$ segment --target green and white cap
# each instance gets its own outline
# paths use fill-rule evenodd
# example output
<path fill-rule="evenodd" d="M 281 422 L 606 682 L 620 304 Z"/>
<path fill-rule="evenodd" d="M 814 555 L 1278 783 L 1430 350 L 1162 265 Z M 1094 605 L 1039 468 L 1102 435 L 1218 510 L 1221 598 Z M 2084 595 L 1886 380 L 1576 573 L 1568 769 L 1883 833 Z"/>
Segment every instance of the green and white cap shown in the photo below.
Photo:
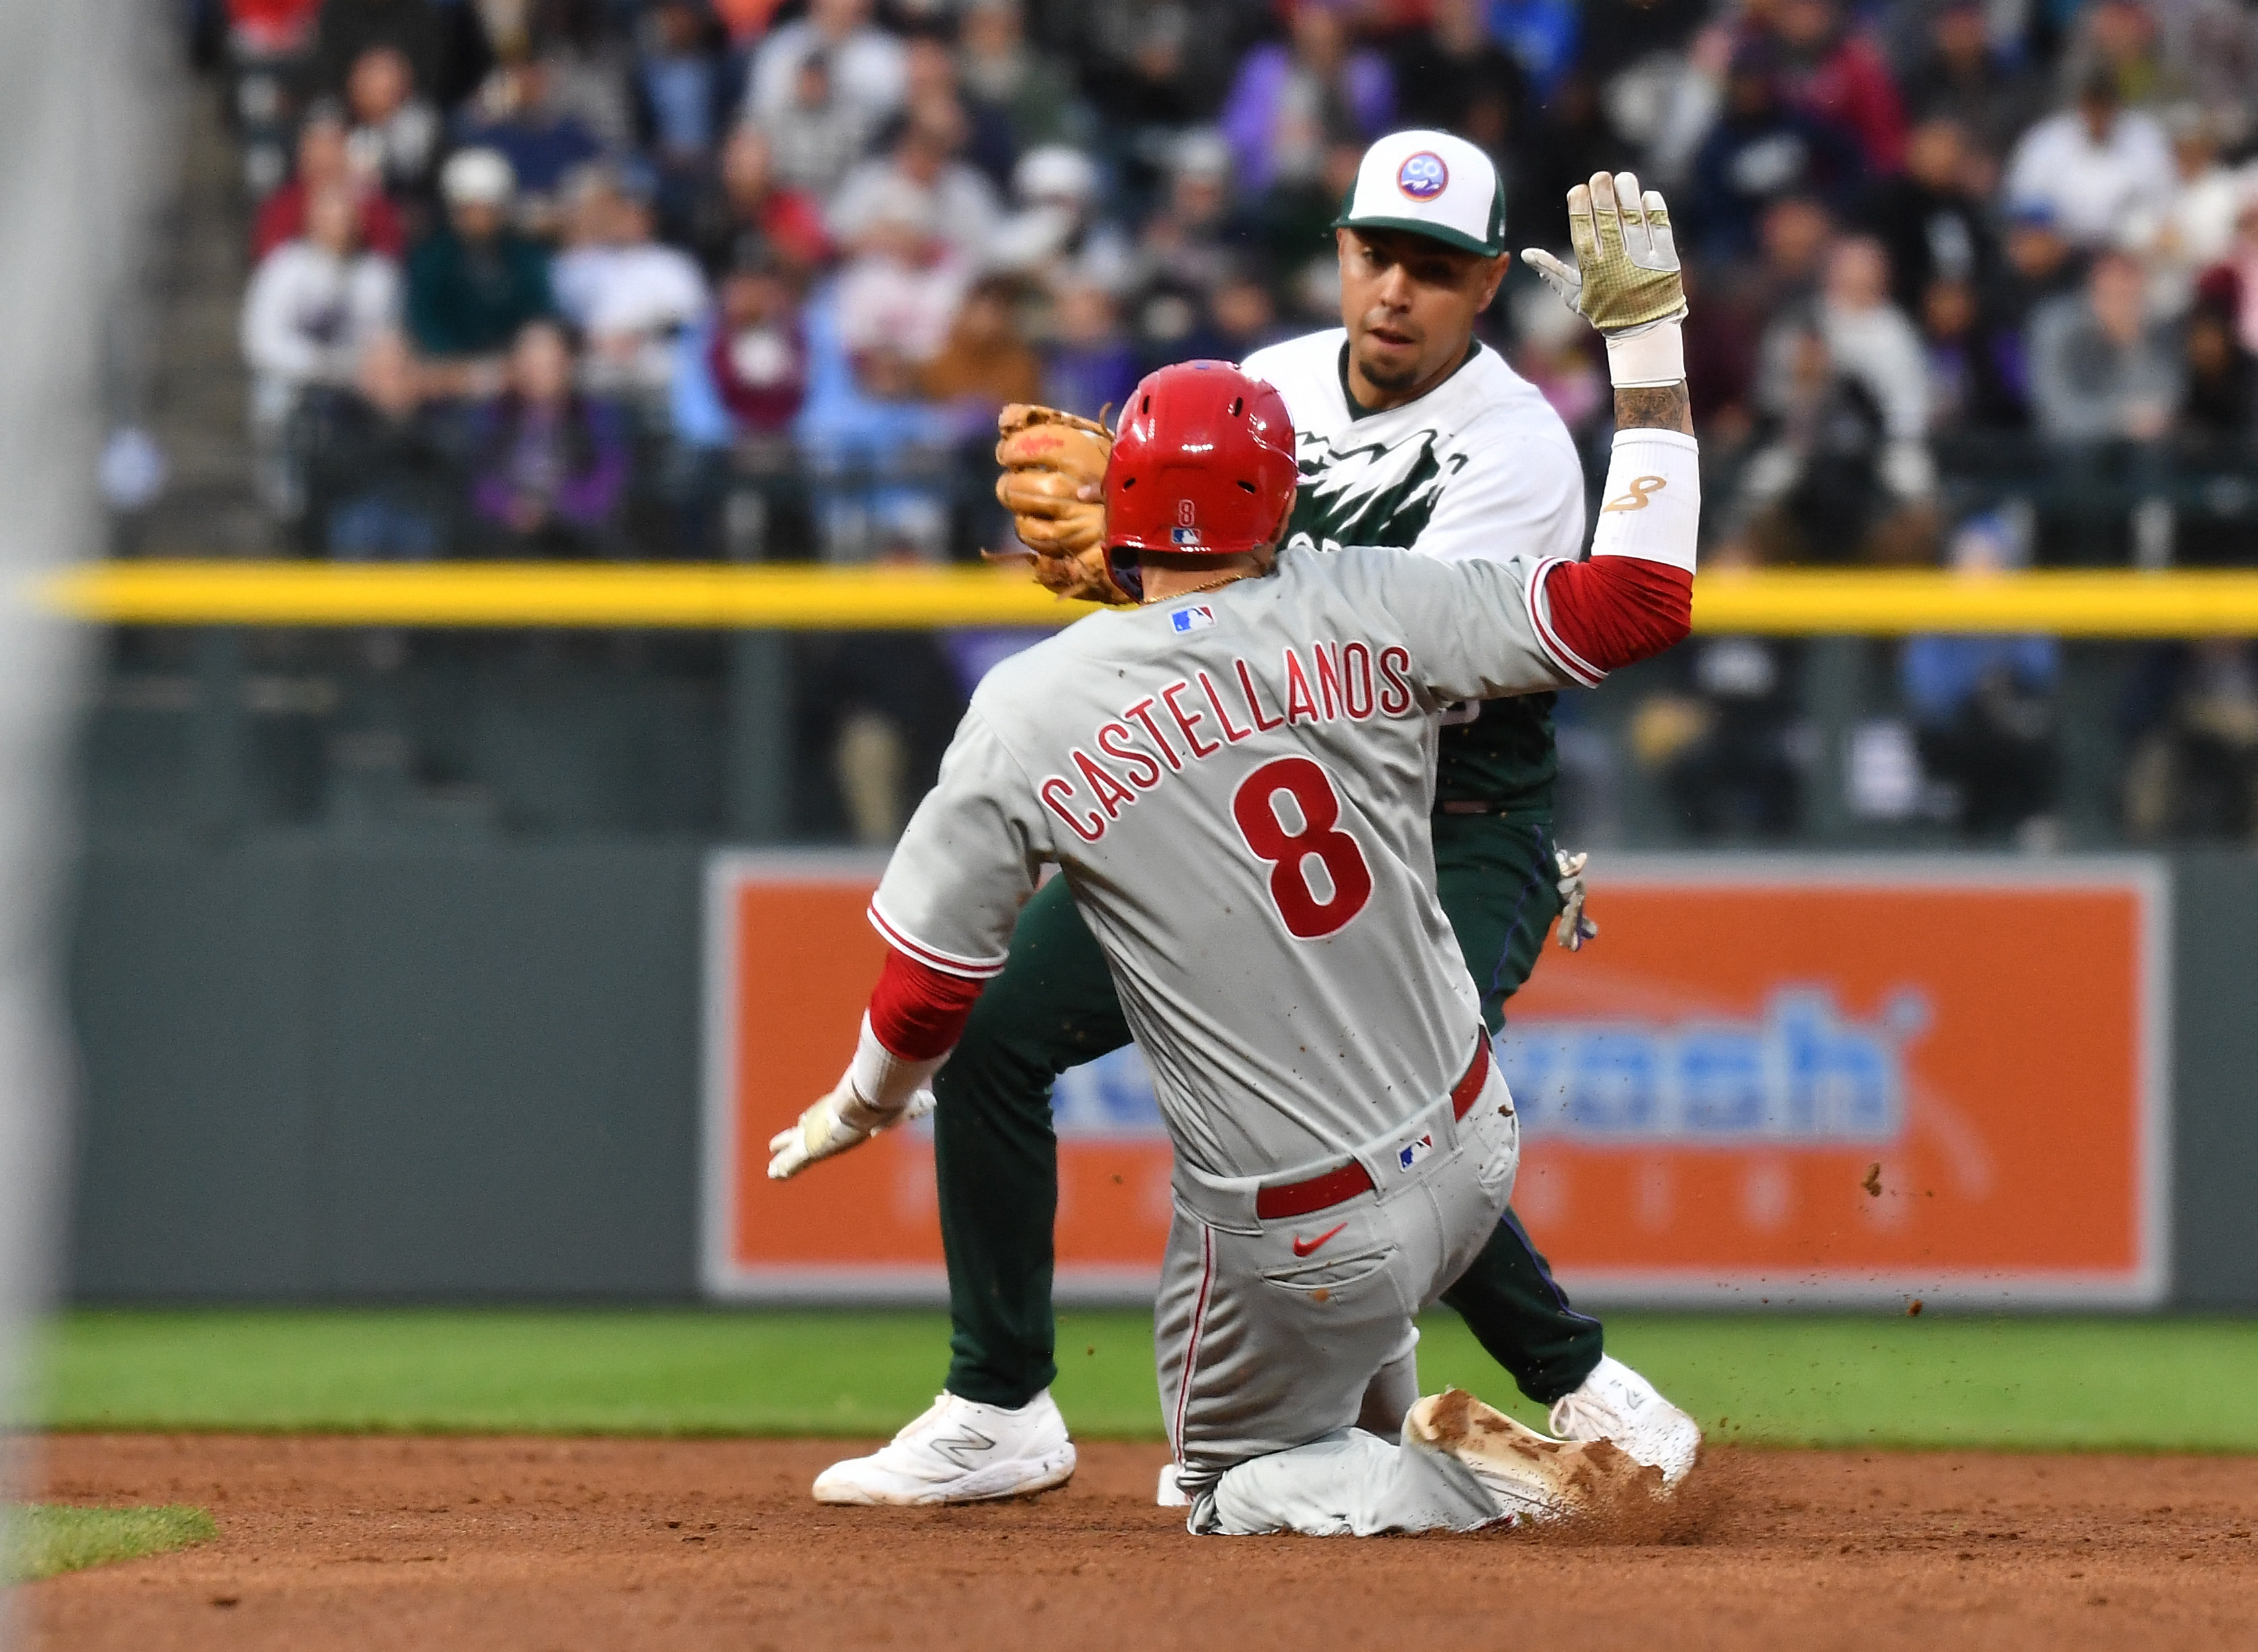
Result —
<path fill-rule="evenodd" d="M 1493 257 L 1505 251 L 1505 197 L 1495 167 L 1483 152 L 1465 139 L 1441 131 L 1415 129 L 1385 135 L 1368 147 L 1335 227 L 1400 230 L 1423 235 L 1464 251 Z"/>

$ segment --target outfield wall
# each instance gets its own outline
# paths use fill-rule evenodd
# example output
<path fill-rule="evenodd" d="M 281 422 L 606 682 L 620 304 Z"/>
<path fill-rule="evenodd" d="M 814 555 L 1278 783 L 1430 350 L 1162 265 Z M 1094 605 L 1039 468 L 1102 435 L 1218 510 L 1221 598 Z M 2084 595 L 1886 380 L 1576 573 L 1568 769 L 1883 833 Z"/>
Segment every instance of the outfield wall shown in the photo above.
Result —
<path fill-rule="evenodd" d="M 69 1288 L 80 1301 L 689 1298 L 700 1292 L 700 1112 L 706 1014 L 705 851 L 699 846 L 470 847 L 252 839 L 225 849 L 103 848 L 84 860 L 71 972 L 84 1074 Z M 2191 1308 L 2258 1308 L 2258 858 L 2219 852 L 2162 860 L 2165 1038 L 2164 1301 Z M 2003 862 L 1935 857 L 1947 882 Z M 2127 865 L 2064 860 L 2013 863 L 2022 873 Z M 1949 911 L 1927 933 L 1941 953 L 1962 943 Z"/>

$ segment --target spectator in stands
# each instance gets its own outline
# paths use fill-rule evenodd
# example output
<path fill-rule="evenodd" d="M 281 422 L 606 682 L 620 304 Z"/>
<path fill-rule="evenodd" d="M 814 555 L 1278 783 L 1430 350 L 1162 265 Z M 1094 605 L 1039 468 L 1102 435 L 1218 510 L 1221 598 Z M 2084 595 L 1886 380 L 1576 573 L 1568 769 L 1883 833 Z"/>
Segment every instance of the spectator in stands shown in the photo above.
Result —
<path fill-rule="evenodd" d="M 1111 4 L 1085 9 L 1090 38 L 1083 82 L 1097 104 L 1104 129 L 1119 133 L 1138 147 L 1148 149 L 1165 144 L 1178 128 L 1211 117 L 1236 65 L 1236 51 L 1214 50 L 1212 40 L 1195 35 L 1204 19 L 1175 0 L 1115 0 Z"/>
<path fill-rule="evenodd" d="M 2014 422 L 2026 422 L 2030 398 L 2030 319 L 2056 299 L 2077 291 L 2084 269 L 2083 263 L 2054 224 L 2051 209 L 2042 204 L 2018 209 L 2010 215 L 2003 239 L 1999 275 L 1980 300 L 1985 328 L 1992 339 L 2002 384 L 2025 414 Z"/>
<path fill-rule="evenodd" d="M 444 10 L 427 0 L 323 0 L 317 26 L 314 82 L 320 90 L 335 95 L 344 92 L 354 67 L 369 50 L 386 47 L 400 53 L 408 64 L 413 84 L 429 89 L 444 103 L 456 89 L 448 73 L 462 45 Z"/>
<path fill-rule="evenodd" d="M 575 393 L 572 355 L 562 330 L 552 322 L 537 319 L 521 329 L 510 351 L 504 393 L 478 411 L 471 505 L 493 554 L 512 557 L 616 554 L 610 535 L 628 479 L 628 451 L 622 423 L 608 403 Z"/>
<path fill-rule="evenodd" d="M 1778 52 L 1760 40 L 1736 51 L 1728 76 L 1722 116 L 1694 159 L 1690 205 L 1701 256 L 1715 261 L 1742 258 L 1753 248 L 1757 223 L 1768 202 L 1787 195 L 1812 195 L 1838 210 L 1851 200 L 1863 177 L 1857 145 L 1840 128 L 1790 107 L 1785 100 Z"/>
<path fill-rule="evenodd" d="M 805 274 L 827 260 L 832 250 L 821 211 L 808 195 L 779 181 L 774 169 L 772 147 L 759 127 L 740 124 L 723 144 L 714 176 L 700 193 L 691 214 L 687 241 L 708 273 L 716 277 L 729 269 L 774 261 Z"/>
<path fill-rule="evenodd" d="M 1749 538 L 1768 561 L 1800 562 L 1855 560 L 1901 563 L 1922 559 L 1933 543 L 1935 471 L 1927 448 L 1928 372 L 1921 341 L 1907 318 L 1889 302 L 1885 256 L 1870 238 L 1850 238 L 1831 250 L 1820 301 L 1811 311 L 1783 316 L 1765 336 L 1758 401 L 1767 425 L 1766 444 L 1746 470 L 1743 497 L 1729 519 L 1746 520 Z"/>
<path fill-rule="evenodd" d="M 1089 124 L 1069 74 L 1056 60 L 1026 41 L 1022 0 L 969 0 L 963 11 L 960 34 L 959 67 L 963 93 L 977 105 L 997 112 L 1007 124 L 1015 150 L 1021 154 L 1046 146 L 1072 145 Z"/>
<path fill-rule="evenodd" d="M 1658 769 L 1687 829 L 1697 838 L 1784 838 L 1795 829 L 1800 812 L 1802 769 L 1795 756 L 1797 657 L 1794 645 L 1757 636 L 1699 638 L 1692 648 L 1672 650 L 1668 669 L 1683 676 L 1683 688 L 1648 697 L 1635 712 L 1630 734 L 1633 755 L 1644 764 Z"/>
<path fill-rule="evenodd" d="M 2141 202 L 2120 228 L 2120 245 L 2139 249 L 2148 274 L 2148 305 L 2158 314 L 2177 315 L 2185 310 L 2194 296 L 2198 278 L 2228 255 L 2233 245 L 2236 217 L 2258 181 L 2258 176 L 2219 163 L 2219 138 L 2226 123 L 2189 104 L 2167 111 L 2166 123 L 2172 138 L 2176 186 L 2167 198 Z"/>
<path fill-rule="evenodd" d="M 2107 79 L 2120 103 L 2128 107 L 2155 109 L 2188 93 L 2183 79 L 2161 60 L 2155 19 L 2141 0 L 2091 0 L 2076 13 L 2070 39 L 2060 57 L 2057 77 L 2065 93 L 2073 96 L 2091 80 Z"/>
<path fill-rule="evenodd" d="M 955 133 L 953 152 L 998 189 L 1008 184 L 1018 152 L 1010 120 L 1002 111 L 983 103 L 968 101 L 961 95 L 956 58 L 950 43 L 934 32 L 920 32 L 905 41 L 904 113 L 909 120 Z"/>
<path fill-rule="evenodd" d="M 2083 294 L 2056 299 L 2033 317 L 2030 326 L 2033 406 L 2041 433 L 2057 441 L 2082 443 L 2120 442 L 2148 443 L 2164 435 L 2183 394 L 2179 355 L 2168 324 L 2151 321 L 2146 313 L 2143 274 L 2136 259 L 2112 250 L 2095 258 Z"/>
<path fill-rule="evenodd" d="M 291 422 L 311 390 L 350 385 L 369 342 L 394 324 L 400 280 L 394 262 L 356 245 L 354 198 L 346 188 L 333 187 L 316 193 L 308 204 L 306 234 L 279 246 L 261 262 L 246 293 L 241 317 L 241 345 L 252 374 L 251 430 L 259 483 L 271 507 L 286 518 L 295 518 L 303 504 L 302 478 L 290 448 Z"/>
<path fill-rule="evenodd" d="M 433 374 L 434 388 L 444 394 L 491 394 L 500 384 L 501 358 L 529 323 L 553 313 L 548 256 L 537 245 L 508 227 L 515 181 L 509 162 L 492 149 L 465 149 L 451 156 L 440 174 L 448 222 L 417 248 L 408 262 L 406 310 L 410 337 Z"/>
<path fill-rule="evenodd" d="M 2233 309 L 2239 338 L 2246 348 L 2258 353 L 2258 180 L 2254 180 L 2237 216 L 2235 236 L 2220 264 L 2204 277 L 2205 288 Z"/>
<path fill-rule="evenodd" d="M 1095 419 L 1109 406 L 1118 411 L 1138 379 L 1138 362 L 1134 350 L 1119 328 L 1117 308 L 1111 294 L 1093 282 L 1068 284 L 1054 295 L 1054 337 L 1045 353 L 1043 400 L 1049 405 Z"/>
<path fill-rule="evenodd" d="M 1995 840 L 2013 835 L 2027 847 L 2051 847 L 2057 834 L 2052 819 L 2060 783 L 2056 703 L 2061 667 L 2059 646 L 2052 637 L 1923 635 L 1908 639 L 1898 663 L 1900 693 L 1914 721 L 1917 748 L 1925 774 L 1950 789 L 1957 826 L 1968 837 Z M 1956 572 L 1974 576 L 1995 575 L 2027 565 L 2029 553 L 2004 514 L 1995 513 L 1965 522 L 1955 535 L 1949 563 Z"/>
<path fill-rule="evenodd" d="M 1618 170 L 1631 163 L 1635 152 L 1611 124 L 1597 86 L 1587 73 L 1573 67 L 1564 74 L 1503 174 L 1509 188 L 1508 223 L 1521 225 L 1509 233 L 1559 248 L 1568 245 L 1564 196 L 1573 185 L 1587 181 L 1595 170 Z M 1679 191 L 1688 198 L 1681 203 L 1673 196 L 1673 208 L 1688 214 L 1689 230 L 1696 207 L 1690 191 Z M 1679 244 L 1690 252 L 1697 245 L 1696 236 L 1681 236 Z"/>
<path fill-rule="evenodd" d="M 806 401 L 809 379 L 808 351 L 797 295 L 784 266 L 756 259 L 725 274 L 715 308 L 677 343 L 671 424 L 678 438 L 704 448 L 726 448 L 747 439 L 777 439 L 785 436 Z"/>
<path fill-rule="evenodd" d="M 2126 721 L 2132 753 L 2125 773 L 2125 815 L 2128 833 L 2142 841 L 2168 837 L 2248 840 L 2258 830 L 2258 646 L 2240 639 L 2219 638 L 2159 648 L 2145 656 L 2128 697 Z"/>
<path fill-rule="evenodd" d="M 854 341 L 846 332 L 844 283 L 830 302 L 820 293 L 805 312 L 809 351 L 809 394 L 795 428 L 814 486 L 814 503 L 823 554 L 831 560 L 859 561 L 884 553 L 938 557 L 948 535 L 947 463 L 954 432 L 948 412 L 920 396 L 915 364 L 881 333 Z M 940 323 L 944 332 L 954 305 Z"/>
<path fill-rule="evenodd" d="M 1467 138 L 1498 161 L 1509 165 L 1533 114 L 1532 93 L 1520 61 L 1489 33 L 1482 0 L 1436 0 L 1427 30 L 1408 33 L 1398 48 L 1394 71 L 1401 124 L 1443 129 Z"/>
<path fill-rule="evenodd" d="M 1318 173 L 1326 143 L 1335 137 L 1372 138 L 1388 128 L 1395 103 L 1392 74 L 1384 56 L 1350 43 L 1351 8 L 1346 0 L 1300 0 L 1291 8 L 1289 42 L 1258 46 L 1244 57 L 1219 119 L 1234 159 L 1236 181 L 1248 193 L 1260 193 L 1279 179 L 1309 178 Z"/>
<path fill-rule="evenodd" d="M 281 245 L 305 234 L 308 202 L 314 193 L 334 189 L 347 191 L 355 204 L 355 241 L 368 251 L 395 259 L 404 252 L 404 231 L 400 211 L 353 162 L 344 124 L 332 107 L 323 106 L 308 116 L 297 139 L 295 175 L 265 197 L 254 222 L 252 245 L 252 262 L 262 261 Z"/>
<path fill-rule="evenodd" d="M 1782 46 L 1783 82 L 1791 105 L 1850 134 L 1858 145 L 1865 170 L 1877 177 L 1894 172 L 1902 161 L 1907 117 L 1885 59 L 1871 40 L 1848 25 L 1834 0 L 1779 0 L 1772 28 Z"/>
<path fill-rule="evenodd" d="M 867 193 L 861 204 L 862 220 L 854 256 L 836 282 L 836 322 L 846 349 L 856 355 L 878 350 L 913 365 L 937 355 L 975 268 L 939 231 L 938 215 L 931 197 L 904 179 L 886 179 Z"/>
<path fill-rule="evenodd" d="M 1890 261 L 1893 299 L 1901 308 L 1916 311 L 1936 280 L 1948 280 L 1980 287 L 1992 278 L 1994 253 L 1987 203 L 1968 189 L 1965 137 L 1955 120 L 1939 117 L 1923 121 L 1907 145 L 1905 172 L 1883 181 L 1871 194 L 1862 214 L 1865 225 L 1880 242 Z"/>
<path fill-rule="evenodd" d="M 399 202 L 420 202 L 427 191 L 437 158 L 442 124 L 437 110 L 416 89 L 408 58 L 395 47 L 374 46 L 354 61 L 346 85 L 345 107 L 351 125 L 346 145 L 354 174 Z"/>
<path fill-rule="evenodd" d="M 2038 207 L 2050 210 L 2056 226 L 2071 243 L 2089 247 L 2108 244 L 2142 202 L 2166 200 L 2173 191 L 2175 174 L 2170 149 L 2156 120 L 2143 112 L 2122 108 L 2113 78 L 2099 74 L 2083 83 L 2076 106 L 2049 117 L 2030 128 L 2015 148 L 2005 186 L 2010 209 Z"/>
<path fill-rule="evenodd" d="M 1279 269 L 1298 273 L 1315 261 L 1337 271 L 1338 258 L 1331 226 L 1355 181 L 1366 145 L 1359 139 L 1328 143 L 1317 174 L 1299 178 L 1279 177 L 1255 202 L 1242 201 L 1233 212 L 1228 233 L 1231 240 L 1243 243 L 1250 235 L 1259 245 L 1260 254 Z"/>
<path fill-rule="evenodd" d="M 2207 292 L 2199 294 L 2186 316 L 2183 335 L 2183 398 L 2178 409 L 2177 429 L 2184 435 L 2217 439 L 2247 436 L 2258 424 L 2258 359 L 2237 337 L 2231 303 L 2216 282 Z"/>
<path fill-rule="evenodd" d="M 890 152 L 864 162 L 849 174 L 830 213 L 830 226 L 834 238 L 850 247 L 863 239 L 884 202 L 887 211 L 899 211 L 899 200 L 911 197 L 920 203 L 919 220 L 965 264 L 977 263 L 989 251 L 1001 212 L 994 188 L 978 170 L 955 158 L 963 136 L 962 125 L 946 110 L 920 109 L 905 122 Z"/>
<path fill-rule="evenodd" d="M 1694 52 L 1696 36 L 1710 20 L 1713 9 L 1706 0 L 1581 0 L 1579 65 L 1597 84 L 1607 85 L 1627 70 L 1669 66 L 1673 71 L 1684 68 Z"/>
<path fill-rule="evenodd" d="M 705 315 L 710 300 L 700 268 L 686 252 L 653 239 L 653 215 L 648 203 L 627 191 L 615 174 L 604 167 L 586 168 L 573 185 L 569 214 L 570 246 L 552 266 L 552 286 L 559 311 L 585 341 L 590 387 L 614 394 L 663 392 L 671 372 L 674 337 Z"/>
<path fill-rule="evenodd" d="M 1191 332 L 1175 343 L 1164 357 L 1155 356 L 1144 365 L 1145 372 L 1172 360 L 1200 358 L 1239 361 L 1282 337 L 1276 301 L 1266 270 L 1248 259 L 1230 264 L 1205 298 L 1204 309 Z"/>
<path fill-rule="evenodd" d="M 301 54 L 312 42 L 321 0 L 227 0 L 230 46 L 239 60 L 283 60 Z"/>
<path fill-rule="evenodd" d="M 852 126 L 855 146 L 867 140 L 901 103 L 906 89 L 906 57 L 899 39 L 870 23 L 870 0 L 813 0 L 806 17 L 773 30 L 755 58 L 747 92 L 746 116 L 760 122 L 775 139 L 784 121 L 797 118 L 809 89 L 799 71 L 810 58 L 821 58 L 826 85 L 816 106 L 828 107 L 834 98 Z M 779 143 L 788 180 L 803 188 L 821 188 L 826 181 L 801 174 Z"/>
<path fill-rule="evenodd" d="M 794 69 L 790 96 L 782 108 L 749 116 L 743 124 L 760 131 L 770 145 L 777 177 L 782 183 L 820 201 L 830 202 L 862 153 L 865 138 L 863 114 L 837 93 L 828 58 L 819 53 L 801 58 Z"/>
<path fill-rule="evenodd" d="M 1568 0 L 1490 0 L 1486 11 L 1490 33 L 1517 60 L 1537 96 L 1549 99 L 1576 65 L 1581 43 L 1578 8 Z"/>
<path fill-rule="evenodd" d="M 1203 294 L 1215 284 L 1231 255 L 1225 240 L 1230 209 L 1231 152 L 1218 134 L 1203 128 L 1182 134 L 1172 145 L 1168 190 L 1162 203 L 1147 219 L 1140 235 L 1135 285 L 1146 287 L 1166 287 L 1180 292 Z"/>
<path fill-rule="evenodd" d="M 497 67 L 458 117 L 457 138 L 463 145 L 493 151 L 508 161 L 515 181 L 515 209 L 521 223 L 536 232 L 547 234 L 558 223 L 563 186 L 571 173 L 603 157 L 604 145 L 582 117 L 558 106 L 551 96 L 551 71 L 546 60 L 530 60 Z"/>
<path fill-rule="evenodd" d="M 993 441 L 998 411 L 1007 402 L 1040 402 L 1044 391 L 1042 359 L 1022 337 L 1019 319 L 1019 285 L 1009 277 L 991 276 L 975 283 L 964 296 L 941 351 L 920 368 L 920 390 L 925 399 L 946 407 L 955 415 L 966 438 L 982 445 Z"/>
<path fill-rule="evenodd" d="M 1966 134 L 1977 155 L 2000 163 L 2040 106 L 2041 90 L 2028 68 L 2010 66 L 2007 56 L 1993 47 L 1983 0 L 1944 0 L 1931 15 L 1925 45 L 1905 69 L 1901 79 L 1914 120 L 1950 119 Z"/>
<path fill-rule="evenodd" d="M 351 394 L 337 398 L 320 424 L 311 458 L 312 486 L 330 556 L 343 561 L 421 560 L 436 557 L 444 551 L 460 477 L 425 416 L 414 355 L 401 334 L 388 329 L 371 339 L 362 353 Z"/>
<path fill-rule="evenodd" d="M 1013 172 L 1012 185 L 1018 209 L 998 230 L 984 261 L 991 269 L 1018 275 L 1040 286 L 1079 280 L 1095 282 L 1117 294 L 1125 290 L 1135 274 L 1135 253 L 1119 227 L 1101 217 L 1102 183 L 1095 163 L 1080 150 L 1052 145 L 1023 154 Z"/>
<path fill-rule="evenodd" d="M 2022 360 L 2020 337 L 1992 326 L 1984 313 L 1978 290 L 1963 279 L 1937 276 L 1922 294 L 1919 311 L 1927 360 L 1930 431 L 1938 434 L 2016 428 L 2023 423 L 2026 410 L 2020 376 Z"/>
<path fill-rule="evenodd" d="M 640 116 L 637 125 L 662 175 L 687 176 L 699 170 L 714 149 L 721 118 L 721 74 L 708 15 L 692 0 L 653 0 L 637 21 L 634 87 Z"/>

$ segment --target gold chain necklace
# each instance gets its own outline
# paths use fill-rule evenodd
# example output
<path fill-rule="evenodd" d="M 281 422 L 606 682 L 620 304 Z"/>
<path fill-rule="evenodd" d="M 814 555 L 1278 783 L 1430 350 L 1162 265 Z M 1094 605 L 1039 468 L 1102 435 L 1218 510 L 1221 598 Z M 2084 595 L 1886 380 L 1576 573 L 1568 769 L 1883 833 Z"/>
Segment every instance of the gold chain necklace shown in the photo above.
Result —
<path fill-rule="evenodd" d="M 1147 599 L 1147 605 L 1154 602 L 1172 600 L 1178 597 L 1218 589 L 1251 576 L 1246 571 L 1235 571 L 1211 580 L 1173 592 L 1166 598 Z"/>

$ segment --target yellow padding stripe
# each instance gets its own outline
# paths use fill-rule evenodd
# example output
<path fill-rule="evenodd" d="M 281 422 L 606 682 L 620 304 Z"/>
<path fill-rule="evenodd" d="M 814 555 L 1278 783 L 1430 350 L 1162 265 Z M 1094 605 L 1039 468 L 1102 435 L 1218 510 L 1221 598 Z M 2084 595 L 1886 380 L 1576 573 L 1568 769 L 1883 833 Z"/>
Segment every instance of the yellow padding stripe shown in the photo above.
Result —
<path fill-rule="evenodd" d="M 37 589 L 42 606 L 86 620 L 153 625 L 524 627 L 834 629 L 1064 624 L 1092 609 L 1051 597 L 1015 569 L 963 568 L 460 564 L 366 566 L 318 563 L 145 562 L 92 564 L 46 578 Z M 1694 627 L 1704 633 L 1899 635 L 1922 631 L 2032 632 L 2103 638 L 2258 635 L 2258 573 L 2041 572 L 1981 578 L 1930 572 L 1780 571 L 1704 574 L 1696 580 Z"/>

